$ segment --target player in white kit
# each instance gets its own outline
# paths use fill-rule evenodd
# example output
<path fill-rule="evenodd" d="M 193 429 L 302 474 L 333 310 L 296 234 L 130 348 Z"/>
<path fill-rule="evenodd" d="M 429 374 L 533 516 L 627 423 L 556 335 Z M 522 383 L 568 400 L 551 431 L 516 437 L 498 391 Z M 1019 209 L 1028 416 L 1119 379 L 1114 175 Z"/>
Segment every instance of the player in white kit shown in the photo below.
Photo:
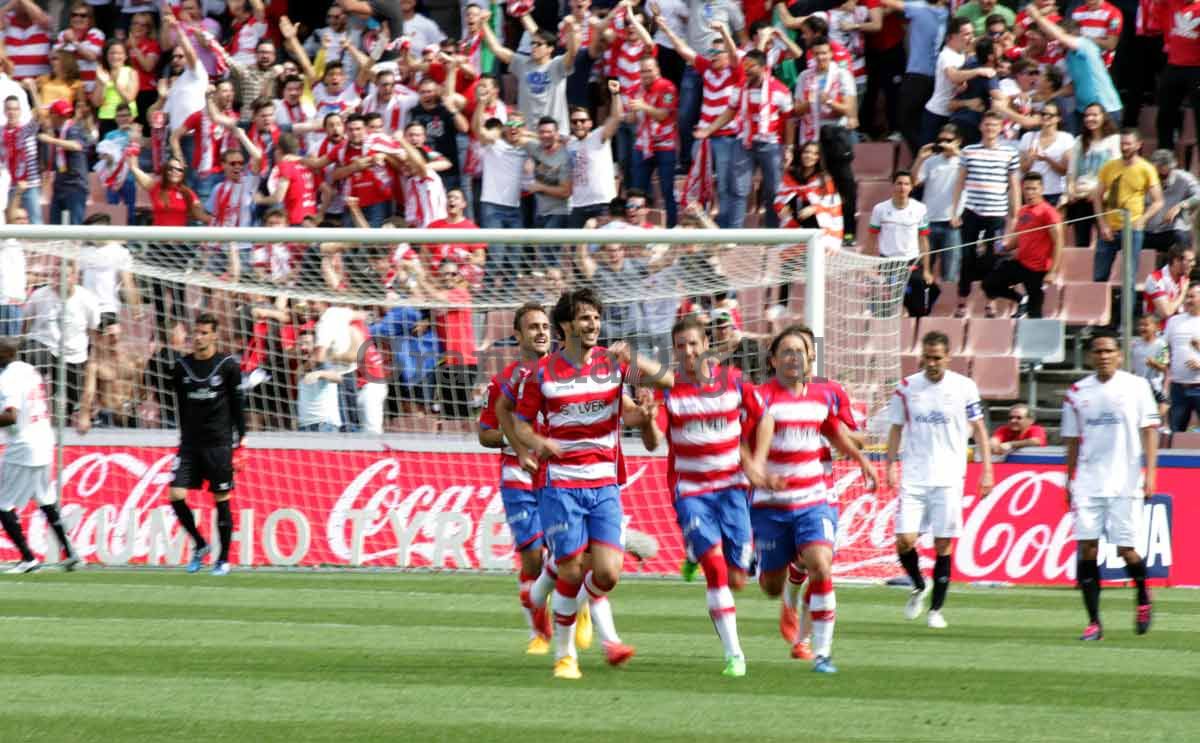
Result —
<path fill-rule="evenodd" d="M 1067 448 L 1067 497 L 1074 516 L 1074 531 L 1078 544 L 1077 578 L 1090 620 L 1080 640 L 1101 641 L 1103 633 L 1099 615 L 1100 577 L 1097 559 L 1100 537 L 1117 546 L 1118 553 L 1125 561 L 1127 573 L 1136 585 L 1135 631 L 1140 635 L 1148 631 L 1151 620 L 1151 601 L 1146 585 L 1146 565 L 1133 546 L 1138 536 L 1144 498 L 1153 495 L 1156 476 L 1157 440 L 1160 416 L 1147 380 L 1119 369 L 1122 354 L 1116 334 L 1107 328 L 1094 330 L 1090 343 L 1090 360 L 1095 373 L 1074 384 L 1066 394 L 1062 411 L 1061 434 Z"/>
<path fill-rule="evenodd" d="M 897 487 L 896 464 L 901 463 L 899 499 L 895 524 L 896 546 L 900 562 L 914 584 L 904 614 L 910 620 L 919 616 L 928 587 L 920 571 L 916 542 L 921 533 L 932 533 L 936 555 L 933 577 L 933 593 L 927 620 L 929 628 L 943 629 L 948 625 L 941 612 L 950 583 L 952 546 L 962 527 L 962 503 L 968 439 L 973 437 L 982 457 L 983 473 L 977 489 L 980 499 L 987 496 L 995 483 L 978 386 L 969 378 L 948 369 L 950 339 L 944 334 L 933 330 L 922 337 L 922 371 L 902 379 L 889 403 L 890 426 L 887 448 L 887 485 Z M 900 452 L 901 437 L 905 444 Z"/>
<path fill-rule="evenodd" d="M 0 524 L 21 555 L 21 561 L 6 572 L 13 574 L 32 572 L 41 566 L 27 544 L 19 520 L 19 512 L 31 499 L 36 502 L 54 529 L 65 552 L 64 568 L 71 571 L 79 562 L 66 537 L 57 508 L 56 493 L 50 487 L 50 467 L 54 452 L 54 439 L 44 381 L 34 366 L 16 359 L 19 346 L 13 338 L 0 338 L 0 426 L 9 428 L 0 477 Z"/>

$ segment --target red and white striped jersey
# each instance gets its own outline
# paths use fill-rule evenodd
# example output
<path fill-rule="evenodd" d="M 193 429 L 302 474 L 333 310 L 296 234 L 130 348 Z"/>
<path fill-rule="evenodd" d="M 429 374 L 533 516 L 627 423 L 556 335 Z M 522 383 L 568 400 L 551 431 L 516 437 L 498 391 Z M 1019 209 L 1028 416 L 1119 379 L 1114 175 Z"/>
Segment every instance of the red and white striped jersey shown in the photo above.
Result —
<path fill-rule="evenodd" d="M 228 179 L 224 180 L 215 187 L 209 198 L 209 202 L 206 206 L 214 218 L 213 227 L 253 227 L 253 217 L 254 199 L 259 183 L 259 178 L 253 174 L 247 173 L 237 182 Z"/>
<path fill-rule="evenodd" d="M 735 60 L 724 70 L 718 71 L 714 69 L 711 61 L 702 56 L 696 56 L 693 63 L 702 80 L 702 98 L 699 121 L 699 126 L 708 127 L 723 113 L 728 109 L 736 106 L 741 86 L 745 80 L 740 64 Z M 740 121 L 737 115 L 712 137 L 736 136 L 740 126 Z"/>
<path fill-rule="evenodd" d="M 659 151 L 674 151 L 678 149 L 677 135 L 678 107 L 678 97 L 675 85 L 665 78 L 660 77 L 652 83 L 649 88 L 639 87 L 639 96 L 649 105 L 659 109 L 665 109 L 669 112 L 664 120 L 658 121 L 644 112 L 638 112 L 637 149 L 644 153 Z"/>
<path fill-rule="evenodd" d="M 39 165 L 39 147 L 37 139 L 39 128 L 39 120 L 35 117 L 25 124 L 16 126 L 2 125 L 2 147 L 0 147 L 0 163 L 9 171 L 12 184 L 23 180 L 32 187 L 41 186 L 41 169 Z"/>
<path fill-rule="evenodd" d="M 648 48 L 634 32 L 630 29 L 625 8 L 620 5 L 614 12 L 615 16 L 612 25 L 615 35 L 614 41 L 604 52 L 604 69 L 607 77 L 617 79 L 620 85 L 623 102 L 626 106 L 631 99 L 638 97 L 641 88 L 640 69 L 640 60 L 647 54 L 657 57 L 657 47 L 653 46 Z"/>
<path fill-rule="evenodd" d="M 303 100 L 293 104 L 288 103 L 285 99 L 275 99 L 275 121 L 278 126 L 293 126 L 307 122 L 316 116 L 315 108 L 309 103 Z"/>
<path fill-rule="evenodd" d="M 741 130 L 740 136 L 747 142 L 779 143 L 783 141 L 785 116 L 790 114 L 794 107 L 791 93 L 784 85 L 772 76 L 764 74 L 759 84 L 752 84 L 748 81 L 743 85 L 740 96 Z"/>
<path fill-rule="evenodd" d="M 744 416 L 743 395 L 749 393 L 749 384 L 745 387 L 740 370 L 732 367 L 723 368 L 718 366 L 710 370 L 708 383 L 701 384 L 686 381 L 677 373 L 674 388 L 659 392 L 667 417 L 667 439 L 669 446 L 668 478 L 672 492 L 677 497 L 687 497 L 747 485 L 740 463 L 741 423 Z"/>
<path fill-rule="evenodd" d="M 490 380 L 487 392 L 486 403 L 480 415 L 479 422 L 481 428 L 494 430 L 499 428 L 499 421 L 496 412 L 496 404 L 501 396 L 507 397 L 515 406 L 522 397 L 525 383 L 535 370 L 536 364 L 517 360 L 510 363 Z M 532 476 L 521 467 L 515 451 L 507 444 L 501 449 L 500 466 L 500 474 L 501 488 L 527 491 L 532 490 Z M 533 428 L 540 434 L 545 434 L 545 426 L 540 423 Z"/>
<path fill-rule="evenodd" d="M 1086 4 L 1078 6 L 1072 11 L 1071 16 L 1078 24 L 1080 34 L 1095 41 L 1102 39 L 1108 36 L 1120 36 L 1123 24 L 1123 17 L 1121 11 L 1115 6 L 1105 0 L 1101 0 L 1098 6 L 1093 8 Z M 1106 66 L 1111 66 L 1115 55 L 1115 49 L 1102 52 Z"/>
<path fill-rule="evenodd" d="M 405 219 L 411 227 L 426 228 L 433 222 L 446 218 L 447 214 L 446 192 L 441 178 L 436 173 L 429 176 L 403 176 L 403 184 Z"/>
<path fill-rule="evenodd" d="M 217 124 L 209 117 L 206 109 L 202 109 L 191 114 L 184 122 L 181 128 L 187 133 L 193 133 L 194 139 L 192 166 L 196 173 L 213 174 L 222 172 L 220 156 L 225 149 L 237 146 L 235 137 L 223 127 Z M 225 113 L 236 118 L 236 114 L 230 108 Z"/>
<path fill-rule="evenodd" d="M 392 96 L 386 101 L 379 100 L 377 90 L 370 93 L 362 102 L 360 109 L 362 114 L 379 113 L 383 118 L 383 132 L 390 134 L 401 134 L 405 125 L 408 112 L 419 103 L 419 96 L 417 92 L 397 82 L 394 87 Z"/>
<path fill-rule="evenodd" d="M 104 33 L 98 29 L 93 27 L 85 33 L 84 38 L 74 41 L 67 41 L 67 34 L 72 29 L 65 29 L 58 34 L 57 40 L 53 47 L 54 51 L 65 50 L 72 52 L 76 59 L 79 70 L 80 78 L 85 84 L 86 89 L 90 90 L 94 85 L 96 77 L 97 61 L 85 59 L 79 51 L 86 51 L 99 57 L 103 50 L 106 38 Z"/>
<path fill-rule="evenodd" d="M 1023 43 L 1025 34 L 1028 29 L 1036 24 L 1027 12 L 1027 9 L 1022 9 L 1016 16 L 1013 28 L 1016 42 L 1019 44 Z M 1052 12 L 1046 12 L 1043 8 L 1043 16 L 1048 20 L 1056 24 L 1061 24 L 1062 18 L 1056 7 L 1052 6 Z"/>
<path fill-rule="evenodd" d="M 11 77 L 17 81 L 50 73 L 50 58 L 51 41 L 49 29 L 37 25 L 30 20 L 19 21 L 15 12 L 9 12 L 4 15 L 5 26 L 4 43 L 8 57 L 13 66 Z"/>
<path fill-rule="evenodd" d="M 774 491 L 758 487 L 753 490 L 751 503 L 754 508 L 799 509 L 828 502 L 828 494 L 821 457 L 825 435 L 831 434 L 838 423 L 838 417 L 829 398 L 829 390 L 823 384 L 808 384 L 799 395 L 787 389 L 773 378 L 746 397 L 749 421 L 754 429 L 765 413 L 774 418 L 774 433 L 767 456 L 766 473 L 784 478 L 786 484 L 784 490 Z"/>
<path fill-rule="evenodd" d="M 618 484 L 619 434 L 623 384 L 628 372 L 627 365 L 614 363 L 603 347 L 594 347 L 587 361 L 577 369 L 560 351 L 541 360 L 533 377 L 526 381 L 516 412 L 524 421 L 533 421 L 540 412 L 546 419 L 546 437 L 561 449 L 561 456 L 549 459 L 546 465 L 547 484 L 552 487 L 573 488 L 595 488 Z"/>
<path fill-rule="evenodd" d="M 255 50 L 259 42 L 268 35 L 269 30 L 268 25 L 265 21 L 250 15 L 241 21 L 235 21 L 231 29 L 231 37 L 226 46 L 229 55 L 235 62 L 249 67 L 256 64 Z"/>

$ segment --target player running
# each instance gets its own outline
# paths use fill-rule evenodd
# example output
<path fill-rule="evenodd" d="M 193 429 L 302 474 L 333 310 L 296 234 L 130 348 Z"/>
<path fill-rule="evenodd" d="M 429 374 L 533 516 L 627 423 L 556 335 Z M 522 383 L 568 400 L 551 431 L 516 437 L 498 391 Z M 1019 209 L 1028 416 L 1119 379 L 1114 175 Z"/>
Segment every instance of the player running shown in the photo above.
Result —
<path fill-rule="evenodd" d="M 790 645 L 792 658 L 800 660 L 814 660 L 814 655 L 811 648 L 811 616 L 802 590 L 808 575 L 801 560 L 793 560 L 788 567 L 788 577 L 781 600 L 780 615 L 780 632 L 785 641 Z M 826 391 L 826 397 L 834 407 L 846 435 L 855 446 L 862 449 L 864 438 L 854 417 L 852 403 L 843 385 L 835 380 L 813 375 L 810 383 L 815 389 L 823 387 Z M 828 441 L 823 436 L 820 459 L 830 494 L 830 503 L 836 503 L 837 495 L 834 489 L 832 449 Z M 810 369 L 815 371 L 817 359 L 817 342 L 811 329 L 798 323 L 797 328 L 805 337 L 808 347 Z"/>
<path fill-rule="evenodd" d="M 630 352 L 624 342 L 607 349 L 598 346 L 602 304 L 590 289 L 567 292 L 557 301 L 551 319 L 565 346 L 540 361 L 534 376 L 527 381 L 517 408 L 515 436 L 529 452 L 522 465 L 533 472 L 539 468 L 534 458 L 545 462 L 546 486 L 538 498 L 541 518 L 559 575 L 551 604 L 554 614 L 555 678 L 576 679 L 581 677 L 573 641 L 579 590 L 583 586 L 593 600 L 593 620 L 600 631 L 597 598 L 606 597 L 618 581 L 623 560 L 622 513 L 619 494 L 620 427 L 624 384 L 671 387 L 674 375 L 644 356 L 631 363 Z M 618 665 L 632 657 L 634 649 L 602 634 L 608 663 Z M 530 423 L 541 413 L 548 425 L 544 435 L 538 434 Z M 592 570 L 584 571 L 582 553 L 590 547 Z"/>
<path fill-rule="evenodd" d="M 746 662 L 738 637 L 734 600 L 731 591 L 743 588 L 753 550 L 745 478 L 742 472 L 741 423 L 744 412 L 744 394 L 750 393 L 738 369 L 721 367 L 710 353 L 704 325 L 692 316 L 677 322 L 671 330 L 676 359 L 675 386 L 660 393 L 666 416 L 669 451 L 668 477 L 678 521 L 685 540 L 688 561 L 701 565 L 706 580 L 708 610 L 725 652 L 724 676 L 739 677 L 746 675 Z"/>
<path fill-rule="evenodd" d="M 14 338 L 0 338 L 0 427 L 10 428 L 0 470 L 0 523 L 22 559 L 6 572 L 13 574 L 33 572 L 41 566 L 26 542 L 19 518 L 19 512 L 33 498 L 54 531 L 64 552 L 63 568 L 70 571 L 80 562 L 66 534 L 57 506 L 57 494 L 50 486 L 50 467 L 54 452 L 54 440 L 43 377 L 33 365 L 16 360 L 19 346 Z"/>
<path fill-rule="evenodd" d="M 531 631 L 526 651 L 529 655 L 545 655 L 549 652 L 550 622 L 543 600 L 540 608 L 533 603 L 531 595 L 536 580 L 543 575 L 543 532 L 531 474 L 522 469 L 518 453 L 509 443 L 514 440 L 511 402 L 520 399 L 525 381 L 541 359 L 549 352 L 551 336 L 550 321 L 544 309 L 539 303 L 527 303 L 516 310 L 513 324 L 521 358 L 508 364 L 490 381 L 486 404 L 479 418 L 479 441 L 484 447 L 501 448 L 500 466 L 501 494 L 507 521 L 513 536 L 515 548 L 520 557 L 519 598 Z M 502 397 L 510 404 L 498 405 Z"/>
<path fill-rule="evenodd" d="M 976 384 L 969 378 L 949 370 L 949 337 L 935 330 L 922 336 L 922 370 L 901 380 L 889 403 L 890 426 L 887 447 L 887 486 L 897 487 L 896 464 L 901 463 L 899 501 L 895 522 L 896 547 L 900 562 L 914 585 L 905 608 L 905 617 L 910 620 L 918 618 L 928 587 L 921 573 L 916 545 L 920 533 L 932 532 L 937 557 L 933 572 L 933 592 L 927 622 L 929 628 L 942 629 L 948 625 L 941 612 L 950 583 L 953 542 L 962 529 L 962 497 L 966 471 L 968 438 L 973 437 L 982 456 L 983 472 L 978 486 L 979 498 L 987 497 L 994 483 L 987 428 L 983 420 L 982 405 Z M 902 434 L 905 447 L 900 453 Z"/>
<path fill-rule="evenodd" d="M 1142 558 L 1132 546 L 1139 532 L 1144 499 L 1153 495 L 1156 478 L 1157 440 L 1160 416 L 1147 380 L 1119 369 L 1122 352 L 1116 333 L 1106 328 L 1093 331 L 1089 347 L 1091 364 L 1095 372 L 1072 386 L 1067 392 L 1062 411 L 1061 434 L 1066 444 L 1067 499 L 1074 516 L 1074 532 L 1079 544 L 1077 576 L 1090 622 L 1079 639 L 1098 642 L 1104 635 L 1099 615 L 1100 579 L 1098 563 L 1098 540 L 1102 536 L 1117 547 L 1118 554 L 1124 559 L 1126 572 L 1136 585 L 1135 632 L 1145 635 L 1151 624 L 1151 600 L 1146 584 L 1147 570 Z"/>
<path fill-rule="evenodd" d="M 193 353 L 179 358 L 174 368 L 172 384 L 178 407 L 180 442 L 174 466 L 174 478 L 169 491 L 170 504 L 181 525 L 193 540 L 194 551 L 186 569 L 191 574 L 201 570 L 211 548 L 198 531 L 194 516 L 186 501 L 188 490 L 200 489 L 206 481 L 216 504 L 220 553 L 211 571 L 214 576 L 228 575 L 231 569 L 228 560 L 233 527 L 230 499 L 234 485 L 234 469 L 240 469 L 236 452 L 244 445 L 246 424 L 239 386 L 241 381 L 239 364 L 233 356 L 216 353 L 218 318 L 213 314 L 201 313 L 193 325 Z"/>
<path fill-rule="evenodd" d="M 753 457 L 747 457 L 746 473 L 752 483 L 751 517 L 760 570 L 760 586 L 772 599 L 782 595 L 789 563 L 799 555 L 810 577 L 804 594 L 812 620 L 814 672 L 837 673 L 831 659 L 836 603 L 831 569 L 837 522 L 836 510 L 831 506 L 820 457 L 823 434 L 836 449 L 859 464 L 867 490 L 876 487 L 875 469 L 847 436 L 824 387 L 811 383 L 808 345 L 803 327 L 789 326 L 771 342 L 770 356 L 775 376 L 748 396 L 748 422 L 753 423 Z"/>

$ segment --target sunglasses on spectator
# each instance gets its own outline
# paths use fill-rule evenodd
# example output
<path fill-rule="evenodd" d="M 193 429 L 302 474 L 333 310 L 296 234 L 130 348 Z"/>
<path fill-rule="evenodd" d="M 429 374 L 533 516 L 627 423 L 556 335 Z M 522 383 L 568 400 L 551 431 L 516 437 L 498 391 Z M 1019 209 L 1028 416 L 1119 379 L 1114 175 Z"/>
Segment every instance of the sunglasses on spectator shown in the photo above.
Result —
<path fill-rule="evenodd" d="M 91 14 L 87 12 L 74 12 L 70 14 L 70 18 L 84 18 L 86 19 L 91 17 Z"/>
<path fill-rule="evenodd" d="M 627 201 L 624 207 L 628 210 L 646 208 L 646 202 L 642 201 Z"/>
<path fill-rule="evenodd" d="M 226 161 L 228 165 L 233 166 L 245 166 L 245 160 L 234 160 L 232 161 Z"/>
<path fill-rule="evenodd" d="M 588 118 L 572 118 L 569 122 L 573 125 L 581 125 L 589 123 L 590 119 Z"/>
<path fill-rule="evenodd" d="M 1059 115 L 1057 111 L 1042 111 L 1040 115 L 1043 117 L 1055 117 Z"/>
<path fill-rule="evenodd" d="M 952 138 L 940 138 L 937 140 L 939 144 L 953 144 L 955 140 Z"/>
<path fill-rule="evenodd" d="M 549 46 L 551 45 L 546 42 L 542 41 L 533 41 L 532 43 L 531 41 L 531 46 Z"/>

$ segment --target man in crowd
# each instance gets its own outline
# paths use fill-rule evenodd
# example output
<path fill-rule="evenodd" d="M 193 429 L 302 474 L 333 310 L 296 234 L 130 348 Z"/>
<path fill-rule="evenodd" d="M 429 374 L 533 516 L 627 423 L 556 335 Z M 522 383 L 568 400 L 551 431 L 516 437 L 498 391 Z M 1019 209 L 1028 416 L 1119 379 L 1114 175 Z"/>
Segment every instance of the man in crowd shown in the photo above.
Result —
<path fill-rule="evenodd" d="M 1178 166 L 1175 155 L 1171 150 L 1159 149 L 1151 153 L 1150 160 L 1158 175 L 1163 193 L 1163 209 L 1147 220 L 1143 248 L 1156 251 L 1162 258 L 1174 244 L 1192 246 L 1193 215 L 1200 202 L 1200 181 L 1190 172 Z"/>
<path fill-rule="evenodd" d="M 1098 184 L 1093 193 L 1093 205 L 1100 233 L 1094 258 L 1093 281 L 1108 281 L 1116 258 L 1122 247 L 1123 210 L 1127 210 L 1131 222 L 1133 261 L 1135 266 L 1143 244 L 1145 226 L 1148 219 L 1156 215 L 1163 208 L 1163 194 L 1157 171 L 1140 154 L 1142 143 L 1140 134 L 1134 129 L 1124 129 L 1120 136 L 1120 157 L 1106 162 L 1098 173 Z"/>
<path fill-rule="evenodd" d="M 1026 404 L 1018 404 L 1010 407 L 1007 425 L 998 427 L 991 436 L 989 443 L 993 457 L 1003 457 L 1016 450 L 1028 447 L 1043 447 L 1047 445 L 1047 435 L 1045 429 L 1036 423 L 1033 411 Z"/>
<path fill-rule="evenodd" d="M 1022 181 L 1023 204 L 1018 212 L 1017 233 L 1009 236 L 1007 244 L 1012 255 L 1002 260 L 983 278 L 983 288 L 989 299 L 1003 298 L 1020 303 L 1015 317 L 1041 318 L 1043 314 L 1044 284 L 1056 284 L 1063 253 L 1064 231 L 1061 217 L 1056 209 L 1043 198 L 1043 184 L 1041 174 L 1032 171 L 1025 174 Z M 1011 287 L 1020 283 L 1026 292 L 1018 295 Z"/>

